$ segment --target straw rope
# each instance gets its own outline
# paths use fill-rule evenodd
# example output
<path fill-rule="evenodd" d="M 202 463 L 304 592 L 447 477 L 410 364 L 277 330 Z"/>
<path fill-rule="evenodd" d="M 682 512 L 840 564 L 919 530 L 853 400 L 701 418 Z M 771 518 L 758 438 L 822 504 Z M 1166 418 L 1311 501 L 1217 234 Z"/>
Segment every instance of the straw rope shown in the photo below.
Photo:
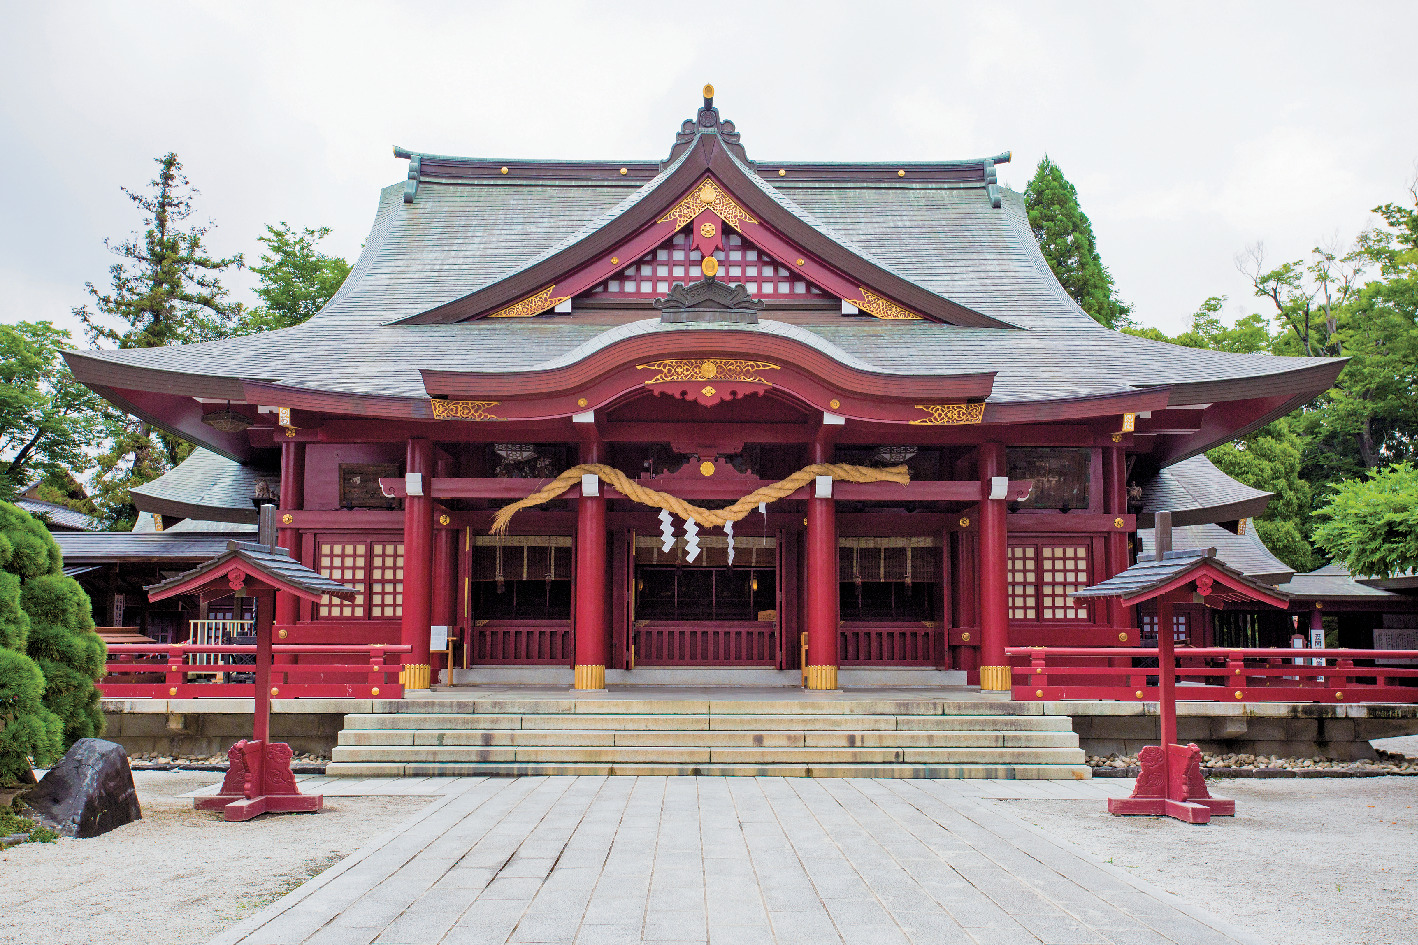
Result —
<path fill-rule="evenodd" d="M 494 518 L 491 534 L 504 534 L 513 516 L 522 509 L 542 504 L 558 497 L 580 482 L 584 474 L 593 474 L 635 502 L 666 510 L 683 519 L 691 519 L 701 526 L 718 527 L 743 519 L 761 503 L 772 502 L 790 495 L 820 475 L 830 476 L 835 480 L 854 482 L 894 482 L 907 485 L 911 479 L 905 465 L 886 468 L 875 468 L 844 464 L 822 463 L 809 465 L 779 482 L 758 488 L 726 508 L 711 510 L 696 506 L 674 496 L 639 485 L 620 471 L 606 465 L 589 463 L 572 467 L 532 494 L 499 510 Z"/>

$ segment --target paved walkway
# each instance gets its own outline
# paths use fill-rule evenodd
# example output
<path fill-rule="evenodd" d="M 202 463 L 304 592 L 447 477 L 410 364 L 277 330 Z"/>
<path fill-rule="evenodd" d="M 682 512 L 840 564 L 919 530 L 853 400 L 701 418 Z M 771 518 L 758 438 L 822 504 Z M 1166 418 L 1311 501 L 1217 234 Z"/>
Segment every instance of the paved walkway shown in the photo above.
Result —
<path fill-rule="evenodd" d="M 246 945 L 434 945 L 670 943 L 909 945 L 1048 943 L 1134 945 L 1256 942 L 1255 938 L 1083 854 L 1019 820 L 993 800 L 991 782 L 760 778 L 449 778 L 436 785 L 403 785 L 406 793 L 440 793 L 425 811 L 213 942 Z M 1101 780 L 1073 785 L 1028 785 L 1097 803 L 1129 785 Z"/>

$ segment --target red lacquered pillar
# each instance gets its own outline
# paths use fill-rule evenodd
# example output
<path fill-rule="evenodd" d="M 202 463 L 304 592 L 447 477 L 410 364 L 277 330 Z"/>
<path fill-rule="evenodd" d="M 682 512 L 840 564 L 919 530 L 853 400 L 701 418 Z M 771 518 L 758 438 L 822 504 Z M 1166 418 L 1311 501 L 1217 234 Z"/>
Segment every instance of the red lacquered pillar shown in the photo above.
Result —
<path fill-rule="evenodd" d="M 808 500 L 806 542 L 806 610 L 804 623 L 808 641 L 807 662 L 804 675 L 806 688 L 814 690 L 835 690 L 838 686 L 838 649 L 839 613 L 838 553 L 835 523 L 835 499 L 817 497 L 815 485 L 808 485 L 813 492 Z M 813 444 L 812 457 L 814 463 L 832 462 L 831 444 L 818 441 Z"/>
<path fill-rule="evenodd" d="M 405 498 L 403 580 L 401 642 L 413 650 L 404 656 L 404 669 L 401 675 L 405 689 L 428 689 L 430 684 L 429 654 L 432 586 L 433 502 L 431 496 L 432 444 L 426 439 L 409 439 L 406 456 L 406 482 L 417 495 L 410 494 Z"/>
<path fill-rule="evenodd" d="M 452 527 L 443 527 L 445 515 L 439 517 L 439 527 L 435 530 L 432 569 L 433 578 L 431 624 L 448 627 L 449 635 L 449 653 L 452 653 L 452 635 L 456 621 L 457 583 L 457 550 L 458 530 Z M 434 683 L 438 680 L 440 669 L 448 669 L 450 673 L 448 681 L 451 685 L 451 666 L 442 666 L 442 656 L 434 657 L 431 653 L 430 678 Z"/>
<path fill-rule="evenodd" d="M 1170 767 L 1171 758 L 1170 746 L 1177 743 L 1177 732 L 1175 694 L 1174 618 L 1173 602 L 1169 594 L 1165 594 L 1157 598 L 1158 655 L 1160 738 L 1165 757 Z"/>
<path fill-rule="evenodd" d="M 979 553 L 979 603 L 981 642 L 979 678 L 981 690 L 1008 691 L 1012 688 L 1011 674 L 1006 655 L 1008 613 L 1006 500 L 983 498 L 980 508 Z M 1006 476 L 1005 448 L 1001 443 L 987 443 L 979 446 L 979 472 L 984 496 L 989 497 L 993 478 Z"/>
<path fill-rule="evenodd" d="M 305 446 L 303 442 L 287 440 L 282 443 L 279 504 L 280 514 L 279 521 L 284 525 L 286 515 L 302 509 L 304 488 Z M 284 626 L 294 624 L 298 618 L 299 598 L 290 593 L 280 592 L 276 595 L 274 620 L 276 624 Z M 299 560 L 300 555 L 298 530 L 290 527 L 280 527 L 278 531 L 278 544 L 291 553 L 292 558 Z"/>
<path fill-rule="evenodd" d="M 600 484 L 597 480 L 596 495 L 586 495 L 586 489 L 578 500 L 578 515 L 576 535 L 576 589 L 574 621 L 575 653 L 574 688 L 588 690 L 604 690 L 607 655 L 606 635 L 608 608 L 606 597 L 607 579 L 605 500 L 600 494 Z M 601 461 L 599 443 L 586 443 L 581 446 L 581 463 L 597 463 Z"/>

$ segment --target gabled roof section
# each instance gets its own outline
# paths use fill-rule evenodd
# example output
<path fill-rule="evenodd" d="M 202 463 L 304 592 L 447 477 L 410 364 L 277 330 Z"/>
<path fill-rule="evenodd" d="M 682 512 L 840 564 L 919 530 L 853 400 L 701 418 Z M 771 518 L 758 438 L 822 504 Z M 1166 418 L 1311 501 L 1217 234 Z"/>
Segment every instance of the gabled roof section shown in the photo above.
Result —
<path fill-rule="evenodd" d="M 1288 596 L 1274 588 L 1236 570 L 1219 557 L 1215 548 L 1169 551 L 1161 560 L 1142 560 L 1111 578 L 1083 590 L 1072 592 L 1074 598 L 1095 598 L 1118 597 L 1126 604 L 1133 605 L 1153 598 L 1196 580 L 1203 594 L 1216 599 L 1231 601 L 1256 601 L 1285 609 L 1288 604 Z M 1201 586 L 1207 577 L 1223 587 L 1210 589 Z"/>
<path fill-rule="evenodd" d="M 1261 541 L 1252 520 L 1241 520 L 1239 535 L 1216 524 L 1205 524 L 1174 527 L 1172 534 L 1172 547 L 1179 552 L 1193 552 L 1209 549 L 1231 567 L 1253 579 L 1274 585 L 1289 581 L 1294 575 L 1293 569 L 1283 563 Z M 1154 555 L 1155 529 L 1138 529 L 1139 558 Z"/>
<path fill-rule="evenodd" d="M 1274 494 L 1251 488 L 1218 469 L 1203 453 L 1160 470 L 1142 485 L 1143 501 L 1138 520 L 1139 526 L 1152 527 L 1155 512 L 1171 511 L 1174 526 L 1196 525 L 1240 520 L 1262 515 Z"/>
<path fill-rule="evenodd" d="M 508 274 L 465 295 L 399 322 L 412 325 L 445 324 L 490 316 L 528 316 L 547 311 L 612 275 L 624 260 L 634 260 L 672 234 L 692 224 L 702 232 L 708 214 L 780 258 L 795 258 L 804 276 L 871 314 L 892 319 L 924 318 L 960 326 L 1005 328 L 1010 326 L 918 284 L 852 244 L 765 182 L 745 160 L 731 123 L 720 121 L 708 96 L 691 140 L 677 141 L 671 159 L 656 176 L 604 215 Z M 993 159 L 980 161 L 978 187 L 993 187 Z M 993 199 L 982 193 L 977 198 L 987 206 Z M 904 181 L 907 169 L 898 168 L 897 181 Z M 679 137 L 689 135 L 687 122 Z"/>
<path fill-rule="evenodd" d="M 131 501 L 141 511 L 176 517 L 228 523 L 255 523 L 258 515 L 253 499 L 258 483 L 278 482 L 278 477 L 264 475 L 247 466 L 201 448 L 195 450 L 180 464 L 157 479 L 130 489 Z"/>
<path fill-rule="evenodd" d="M 193 569 L 146 588 L 150 601 L 157 601 L 177 594 L 194 592 L 211 583 L 227 577 L 234 589 L 241 586 L 242 577 L 250 577 L 271 587 L 313 601 L 327 595 L 344 599 L 354 598 L 359 592 L 295 561 L 284 548 L 241 541 L 229 541 L 224 552 Z"/>

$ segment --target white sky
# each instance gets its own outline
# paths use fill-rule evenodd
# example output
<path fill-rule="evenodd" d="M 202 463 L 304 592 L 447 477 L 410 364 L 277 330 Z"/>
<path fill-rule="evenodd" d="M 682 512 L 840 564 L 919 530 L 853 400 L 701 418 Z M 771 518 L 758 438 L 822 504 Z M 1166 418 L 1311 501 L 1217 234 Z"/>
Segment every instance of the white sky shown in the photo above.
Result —
<path fill-rule="evenodd" d="M 1229 295 L 1228 316 L 1263 308 L 1233 264 L 1236 253 L 1260 239 L 1274 262 L 1299 256 L 1321 240 L 1353 238 L 1378 202 L 1403 201 L 1418 158 L 1417 4 L 1405 3 L 744 3 L 259 3 L 34 3 L 0 0 L 0 171 L 8 187 L 0 208 L 0 321 L 48 319 L 74 328 L 69 309 L 85 301 L 84 281 L 107 285 L 105 237 L 122 240 L 140 221 L 119 186 L 140 187 L 153 177 L 152 157 L 175 149 L 199 190 L 198 216 L 216 221 L 210 249 L 254 257 L 266 222 L 334 228 L 326 249 L 354 260 L 372 218 L 378 189 L 405 176 L 390 146 L 482 157 L 662 159 L 681 120 L 694 115 L 702 83 L 714 82 L 721 113 L 736 122 L 751 159 L 930 160 L 1014 153 L 1001 178 L 1021 190 L 1046 150 L 1078 188 L 1106 263 L 1140 322 L 1178 332 L 1207 295 Z M 228 281 L 248 302 L 251 279 L 246 273 Z"/>

